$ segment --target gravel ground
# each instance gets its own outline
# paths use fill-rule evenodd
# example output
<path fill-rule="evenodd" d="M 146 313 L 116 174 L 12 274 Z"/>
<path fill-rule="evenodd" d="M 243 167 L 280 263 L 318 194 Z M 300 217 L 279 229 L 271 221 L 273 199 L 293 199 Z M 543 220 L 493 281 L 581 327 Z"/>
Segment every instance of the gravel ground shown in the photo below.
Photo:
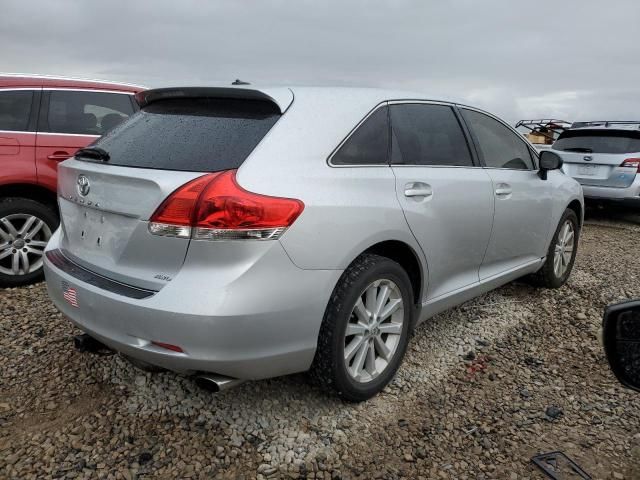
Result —
<path fill-rule="evenodd" d="M 309 385 L 303 375 L 245 384 L 216 396 L 196 387 L 193 381 L 172 373 L 150 374 L 139 371 L 119 357 L 79 354 L 72 348 L 71 337 L 78 332 L 49 304 L 44 285 L 0 291 L 0 478 L 322 478 L 417 478 L 500 479 L 542 478 L 529 459 L 538 452 L 563 450 L 595 478 L 640 478 L 640 397 L 618 385 L 608 368 L 597 337 L 604 305 L 625 298 L 640 297 L 640 264 L 638 254 L 640 215 L 627 212 L 605 212 L 595 209 L 584 231 L 576 267 L 568 285 L 558 290 L 540 290 L 516 282 L 438 316 L 417 329 L 397 378 L 382 394 L 363 404 L 346 404 Z"/>

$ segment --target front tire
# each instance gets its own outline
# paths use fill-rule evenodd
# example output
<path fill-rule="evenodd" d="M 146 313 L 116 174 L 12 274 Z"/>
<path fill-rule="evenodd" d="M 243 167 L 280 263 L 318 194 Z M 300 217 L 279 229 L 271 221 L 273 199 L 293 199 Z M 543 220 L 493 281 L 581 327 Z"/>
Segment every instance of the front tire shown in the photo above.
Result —
<path fill-rule="evenodd" d="M 321 326 L 316 353 L 310 372 L 313 379 L 322 386 L 332 390 L 345 400 L 357 402 L 365 400 L 380 392 L 392 379 L 401 363 L 406 350 L 413 316 L 413 293 L 410 280 L 404 269 L 397 263 L 385 257 L 371 254 L 364 254 L 357 258 L 343 273 L 330 298 Z"/>
<path fill-rule="evenodd" d="M 546 260 L 542 267 L 533 277 L 534 283 L 539 286 L 547 288 L 558 288 L 564 285 L 568 279 L 572 271 L 576 256 L 580 231 L 580 227 L 576 213 L 570 209 L 566 209 L 561 218 L 554 235 L 548 250 Z"/>
<path fill-rule="evenodd" d="M 28 284 L 40 280 L 43 276 L 43 259 L 45 246 L 59 222 L 56 212 L 47 206 L 30 199 L 15 197 L 0 199 L 0 287 L 14 287 Z"/>

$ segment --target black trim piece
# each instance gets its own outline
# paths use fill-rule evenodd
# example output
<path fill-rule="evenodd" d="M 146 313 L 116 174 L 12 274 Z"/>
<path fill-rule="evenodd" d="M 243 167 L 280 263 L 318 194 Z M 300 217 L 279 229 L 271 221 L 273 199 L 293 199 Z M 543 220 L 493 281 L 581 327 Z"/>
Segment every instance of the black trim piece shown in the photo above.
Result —
<path fill-rule="evenodd" d="M 40 107 L 41 89 L 33 90 L 32 102 L 29 119 L 27 130 L 31 132 L 36 132 L 37 123 L 39 112 Z"/>
<path fill-rule="evenodd" d="M 484 167 L 484 165 L 480 158 L 477 148 L 473 140 L 471 132 L 469 127 L 463 117 L 459 107 L 457 105 L 453 105 L 452 107 L 455 115 L 462 130 L 465 138 L 466 143 L 472 158 L 472 162 L 474 166 L 479 167 Z"/>
<path fill-rule="evenodd" d="M 142 299 L 150 297 L 157 293 L 156 291 L 139 288 L 120 283 L 97 274 L 78 265 L 67 258 L 59 249 L 46 251 L 46 258 L 57 268 L 79 280 L 99 288 L 127 297 L 137 299 Z"/>
<path fill-rule="evenodd" d="M 40 110 L 38 120 L 38 126 L 37 128 L 38 132 L 49 132 L 48 117 L 49 104 L 50 96 L 51 91 L 42 91 L 41 97 Z"/>

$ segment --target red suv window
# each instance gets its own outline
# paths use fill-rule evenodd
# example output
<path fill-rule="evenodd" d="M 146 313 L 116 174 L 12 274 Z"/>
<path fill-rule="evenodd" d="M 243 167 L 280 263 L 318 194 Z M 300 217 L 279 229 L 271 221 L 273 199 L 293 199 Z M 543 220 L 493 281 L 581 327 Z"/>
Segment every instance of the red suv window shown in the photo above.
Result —
<path fill-rule="evenodd" d="M 33 96 L 33 92 L 26 90 L 16 90 L 14 91 L 0 91 L 0 130 L 11 131 L 27 131 L 28 127 Z"/>
<path fill-rule="evenodd" d="M 46 131 L 53 133 L 59 133 L 93 135 L 101 135 L 132 115 L 134 111 L 131 95 L 125 94 L 100 92 L 53 90 L 50 94 Z"/>

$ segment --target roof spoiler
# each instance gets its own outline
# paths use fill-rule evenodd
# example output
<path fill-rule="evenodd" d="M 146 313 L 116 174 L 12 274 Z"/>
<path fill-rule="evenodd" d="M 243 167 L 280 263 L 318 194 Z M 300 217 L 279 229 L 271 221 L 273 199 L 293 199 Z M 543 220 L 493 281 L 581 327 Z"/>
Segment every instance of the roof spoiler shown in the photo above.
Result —
<path fill-rule="evenodd" d="M 279 98 L 275 98 L 261 91 L 254 89 L 226 87 L 177 87 L 175 88 L 166 88 L 152 89 L 137 93 L 136 98 L 141 108 L 160 100 L 180 98 L 223 98 L 266 101 L 275 104 L 282 114 L 287 109 L 292 99 L 291 93 L 291 99 Z"/>

